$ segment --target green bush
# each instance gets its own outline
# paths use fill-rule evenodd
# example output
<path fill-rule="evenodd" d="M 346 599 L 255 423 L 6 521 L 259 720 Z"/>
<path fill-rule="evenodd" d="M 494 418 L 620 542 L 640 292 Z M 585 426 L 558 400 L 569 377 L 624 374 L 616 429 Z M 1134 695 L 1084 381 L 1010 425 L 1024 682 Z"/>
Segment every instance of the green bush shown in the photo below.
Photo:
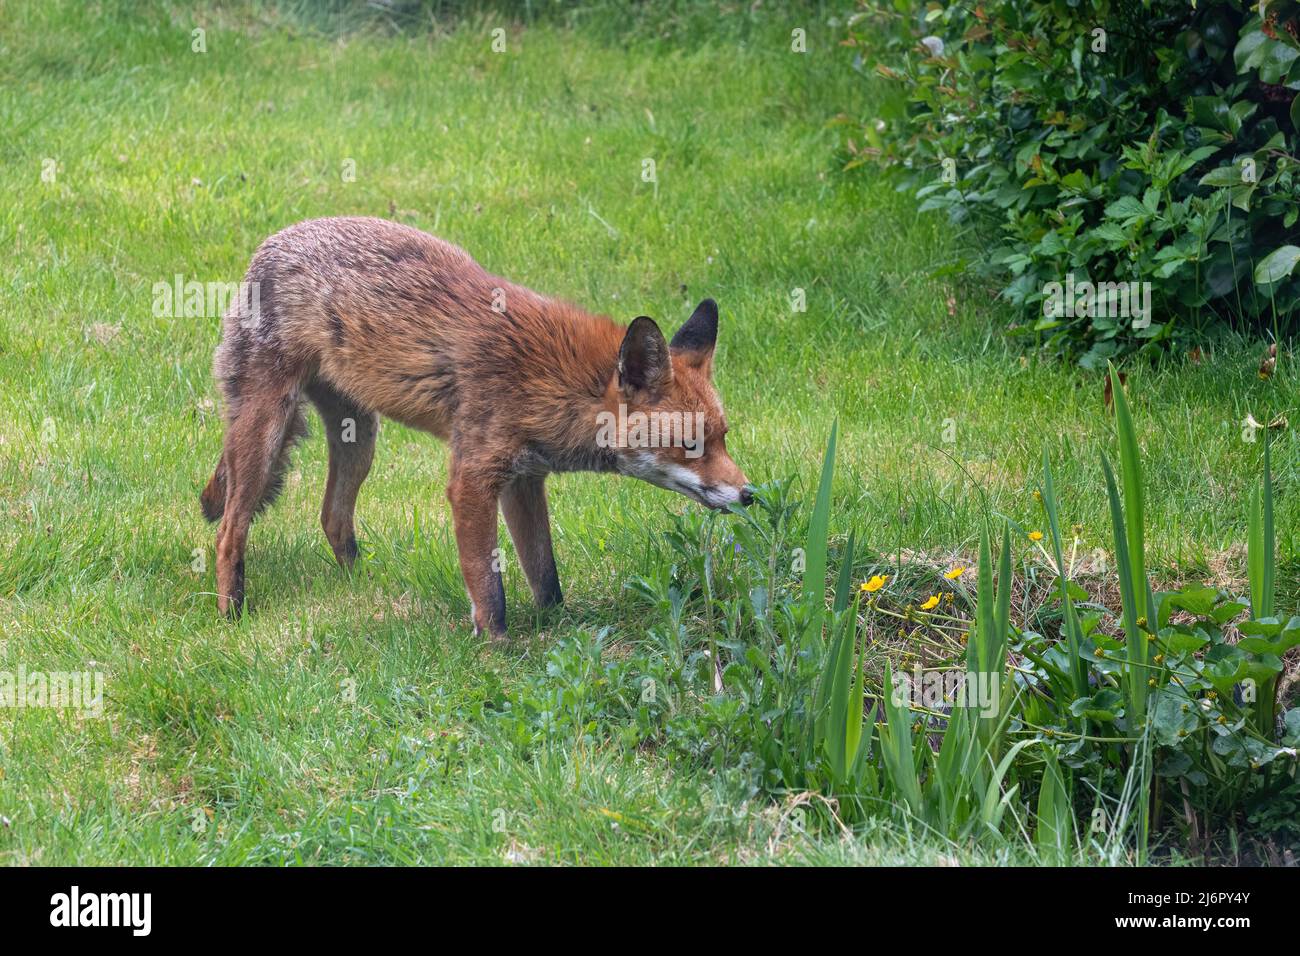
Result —
<path fill-rule="evenodd" d="M 846 44 L 858 50 L 858 67 L 900 84 L 906 104 L 869 120 L 848 139 L 848 167 L 878 160 L 900 169 L 921 210 L 941 210 L 973 232 L 974 259 L 945 267 L 994 280 L 1018 314 L 1012 330 L 1087 367 L 1102 367 L 1112 356 L 1188 346 L 1227 328 L 1280 335 L 1292 325 L 1300 295 L 1295 146 L 1300 115 L 1300 3 L 1270 1 L 1262 21 L 1255 6 L 1213 0 L 1126 2 L 1006 0 L 951 6 L 865 1 L 848 23 Z M 1137 299 L 1119 298 L 1130 282 Z"/>

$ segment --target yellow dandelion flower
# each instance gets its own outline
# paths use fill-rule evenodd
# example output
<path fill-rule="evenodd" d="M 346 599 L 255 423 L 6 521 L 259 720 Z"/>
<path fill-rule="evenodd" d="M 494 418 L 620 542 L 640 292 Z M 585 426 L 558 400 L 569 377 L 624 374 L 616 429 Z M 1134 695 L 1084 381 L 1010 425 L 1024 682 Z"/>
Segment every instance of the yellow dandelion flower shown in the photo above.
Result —
<path fill-rule="evenodd" d="M 948 580 L 955 580 L 963 575 L 966 569 L 964 566 L 958 566 L 949 571 L 944 574 L 944 578 Z"/>
<path fill-rule="evenodd" d="M 867 593 L 873 593 L 881 589 L 888 580 L 887 576 L 879 575 L 875 575 L 861 585 L 860 590 Z"/>
<path fill-rule="evenodd" d="M 1044 534 L 1040 531 L 1031 531 L 1028 536 L 1030 540 L 1036 542 L 1042 540 Z"/>
<path fill-rule="evenodd" d="M 920 607 L 921 610 L 929 611 L 939 604 L 940 598 L 936 595 L 931 595 Z"/>

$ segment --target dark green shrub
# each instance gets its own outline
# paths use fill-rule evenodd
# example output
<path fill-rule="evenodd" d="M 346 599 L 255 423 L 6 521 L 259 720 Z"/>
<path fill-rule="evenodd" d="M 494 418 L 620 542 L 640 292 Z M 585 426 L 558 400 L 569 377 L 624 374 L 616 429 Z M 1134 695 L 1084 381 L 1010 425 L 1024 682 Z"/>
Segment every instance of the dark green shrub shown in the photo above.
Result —
<path fill-rule="evenodd" d="M 848 21 L 848 44 L 860 50 L 859 66 L 899 84 L 906 106 L 869 121 L 848 141 L 850 167 L 876 159 L 899 169 L 924 210 L 941 210 L 974 232 L 974 259 L 947 267 L 997 280 L 1003 298 L 1019 312 L 1013 330 L 1088 367 L 1100 367 L 1111 356 L 1197 342 L 1226 327 L 1280 335 L 1292 325 L 1300 297 L 1297 184 L 1294 172 L 1300 83 L 1300 4 L 1272 1 L 1262 21 L 1257 8 L 1217 0 L 1126 2 L 997 0 L 965 6 L 868 2 Z M 1139 296 L 1131 301 L 1086 293 L 1105 281 Z"/>

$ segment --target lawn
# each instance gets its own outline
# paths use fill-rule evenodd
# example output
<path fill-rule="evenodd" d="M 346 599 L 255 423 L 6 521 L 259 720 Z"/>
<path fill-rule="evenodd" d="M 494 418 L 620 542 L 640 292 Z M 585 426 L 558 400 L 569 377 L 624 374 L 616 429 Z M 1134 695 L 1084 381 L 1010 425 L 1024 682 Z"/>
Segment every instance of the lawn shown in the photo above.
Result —
<path fill-rule="evenodd" d="M 1099 455 L 1116 447 L 1099 377 L 1036 354 L 1004 336 L 1008 313 L 980 286 L 932 275 L 968 242 L 873 172 L 842 173 L 835 114 L 868 115 L 882 91 L 852 69 L 824 16 L 737 12 L 707 22 L 627 20 L 598 4 L 575 22 L 476 15 L 402 33 L 338 30 L 276 8 L 17 2 L 0 6 L 0 370 L 0 669 L 104 672 L 104 719 L 55 710 L 0 710 L 0 861 L 11 863 L 609 863 L 977 861 L 988 856 L 880 827 L 809 835 L 789 825 L 788 807 L 736 791 L 729 776 L 601 732 L 523 752 L 494 731 L 482 705 L 548 672 L 547 647 L 584 629 L 610 628 L 615 650 L 639 641 L 645 612 L 623 585 L 668 561 L 661 540 L 672 515 L 698 507 L 628 479 L 566 474 L 549 484 L 565 609 L 538 619 L 516 565 L 506 571 L 513 643 L 489 648 L 472 636 L 448 521 L 445 450 L 432 438 L 386 422 L 358 509 L 363 559 L 350 577 L 335 566 L 317 518 L 326 465 L 320 430 L 299 449 L 284 498 L 254 526 L 248 560 L 251 613 L 232 625 L 215 614 L 212 544 L 196 500 L 218 457 L 222 428 L 210 371 L 220 317 L 156 317 L 154 283 L 238 280 L 259 241 L 289 223 L 324 215 L 385 215 L 461 244 L 492 272 L 626 321 L 644 312 L 672 330 L 708 295 L 722 311 L 716 378 L 732 425 L 727 447 L 753 481 L 792 478 L 809 498 L 833 420 L 841 429 L 831 532 L 857 530 L 863 575 L 894 566 L 901 555 L 970 559 L 985 506 L 1028 531 L 1043 521 L 1032 493 L 1044 447 L 1084 553 L 1110 546 Z M 1213 579 L 1241 590 L 1248 491 L 1258 478 L 1259 444 L 1243 440 L 1243 418 L 1297 417 L 1292 369 L 1261 382 L 1258 343 L 1225 342 L 1200 356 L 1129 368 L 1128 389 L 1146 456 L 1153 575 L 1167 581 Z M 1296 594 L 1296 446 L 1289 428 L 1275 440 L 1281 592 Z M 808 53 L 791 52 L 791 28 L 807 29 Z"/>

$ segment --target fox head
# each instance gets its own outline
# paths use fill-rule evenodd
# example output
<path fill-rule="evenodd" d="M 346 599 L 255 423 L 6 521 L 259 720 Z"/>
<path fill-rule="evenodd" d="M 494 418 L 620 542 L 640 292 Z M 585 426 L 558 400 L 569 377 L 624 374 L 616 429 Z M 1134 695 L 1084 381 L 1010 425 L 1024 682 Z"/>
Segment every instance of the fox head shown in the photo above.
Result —
<path fill-rule="evenodd" d="M 727 421 L 711 378 L 718 323 L 717 304 L 706 298 L 668 343 L 654 320 L 642 315 L 629 324 L 620 348 L 616 372 L 607 389 L 601 419 L 604 440 L 599 443 L 614 450 L 618 471 L 686 496 L 711 508 L 720 509 L 735 502 L 747 506 L 752 500 L 746 476 L 730 457 L 726 448 Z"/>

